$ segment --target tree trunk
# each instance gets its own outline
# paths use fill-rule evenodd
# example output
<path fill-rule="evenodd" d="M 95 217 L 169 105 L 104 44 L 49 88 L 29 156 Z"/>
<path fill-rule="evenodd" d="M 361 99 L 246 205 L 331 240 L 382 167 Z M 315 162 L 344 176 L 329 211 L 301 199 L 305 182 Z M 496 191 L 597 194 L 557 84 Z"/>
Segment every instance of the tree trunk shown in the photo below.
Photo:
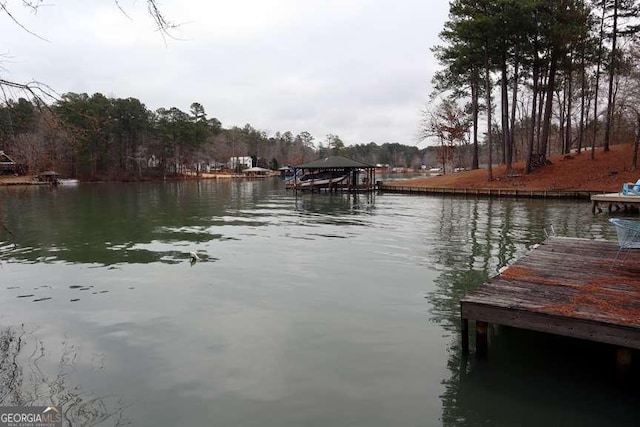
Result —
<path fill-rule="evenodd" d="M 547 82 L 546 101 L 542 126 L 541 144 L 539 153 L 542 164 L 546 159 L 551 130 L 551 119 L 553 103 L 553 97 L 555 82 L 557 63 L 555 50 L 551 55 L 548 79 Z"/>
<path fill-rule="evenodd" d="M 518 90 L 519 72 L 519 64 L 517 59 L 514 64 L 514 78 L 512 94 L 512 98 L 511 113 L 510 122 L 509 143 L 512 148 L 511 155 L 511 161 L 517 160 L 517 156 L 515 156 L 515 151 L 516 143 L 515 145 L 516 110 Z"/>
<path fill-rule="evenodd" d="M 490 75 L 491 71 L 489 63 L 488 53 L 485 51 L 485 91 L 487 114 L 487 160 L 488 164 L 487 173 L 487 177 L 488 181 L 493 181 L 492 162 L 492 130 L 491 85 L 491 79 Z"/>
<path fill-rule="evenodd" d="M 479 100 L 479 79 L 477 73 L 478 72 L 474 72 L 472 78 L 473 79 L 471 87 L 472 95 L 472 110 L 473 132 L 473 144 L 472 169 L 475 170 L 479 168 L 479 156 L 478 133 Z"/>
<path fill-rule="evenodd" d="M 533 73 L 532 104 L 530 122 L 529 135 L 526 158 L 525 174 L 532 173 L 533 169 L 532 161 L 533 155 L 537 121 L 536 118 L 537 117 L 538 81 L 539 70 L 537 57 L 535 60 L 534 58 Z"/>
<path fill-rule="evenodd" d="M 501 116 L 502 126 L 503 158 L 506 168 L 506 173 L 510 175 L 512 167 L 512 155 L 510 142 L 509 113 L 507 67 L 506 58 L 503 58 L 501 66 Z"/>
<path fill-rule="evenodd" d="M 613 97 L 613 87 L 616 64 L 616 54 L 617 32 L 617 24 L 619 0 L 614 0 L 614 12 L 613 16 L 612 39 L 611 60 L 610 58 L 609 76 L 607 113 L 605 125 L 605 131 L 603 149 L 605 152 L 609 151 L 611 128 L 611 124 L 613 117 L 614 98 Z"/>
<path fill-rule="evenodd" d="M 577 153 L 580 154 L 583 146 L 584 141 L 584 137 L 585 115 L 588 115 L 588 112 L 585 112 L 586 81 L 584 48 L 581 54 L 581 97 L 580 118 L 579 127 L 578 142 Z"/>
<path fill-rule="evenodd" d="M 567 93 L 565 88 L 562 92 L 562 101 L 560 98 L 560 93 L 558 90 L 556 93 L 557 99 L 557 103 L 559 107 L 560 112 L 559 125 L 559 130 L 558 134 L 559 142 L 560 154 L 566 154 L 566 142 L 565 138 L 566 120 Z M 563 83 L 566 84 L 566 81 Z"/>
<path fill-rule="evenodd" d="M 566 153 L 570 152 L 572 144 L 572 118 L 573 98 L 572 94 L 573 88 L 573 76 L 572 67 L 569 63 L 569 69 L 567 75 L 567 93 L 568 91 L 567 100 L 566 129 L 566 135 L 565 139 L 566 149 Z M 572 61 L 572 58 L 569 60 Z"/>
<path fill-rule="evenodd" d="M 598 97 L 599 93 L 600 73 L 602 58 L 602 52 L 604 36 L 604 22 L 606 10 L 606 3 L 607 2 L 603 1 L 600 31 L 598 53 L 597 57 L 596 72 L 596 79 L 595 90 L 594 107 L 593 136 L 591 148 L 591 158 L 594 159 L 595 157 L 595 144 L 597 135 L 598 121 Z"/>
<path fill-rule="evenodd" d="M 538 77 L 540 77 L 538 95 L 539 93 L 538 108 L 537 126 L 536 141 L 536 145 L 535 152 L 540 155 L 541 147 L 541 139 L 543 119 L 543 108 L 545 104 L 545 99 L 546 91 L 541 89 L 547 86 L 546 85 L 548 81 L 548 66 L 544 66 L 546 67 L 542 70 L 542 74 Z"/>
<path fill-rule="evenodd" d="M 634 148 L 633 153 L 631 170 L 634 171 L 637 169 L 638 151 L 640 140 L 640 113 L 636 112 L 636 133 L 634 141 Z"/>

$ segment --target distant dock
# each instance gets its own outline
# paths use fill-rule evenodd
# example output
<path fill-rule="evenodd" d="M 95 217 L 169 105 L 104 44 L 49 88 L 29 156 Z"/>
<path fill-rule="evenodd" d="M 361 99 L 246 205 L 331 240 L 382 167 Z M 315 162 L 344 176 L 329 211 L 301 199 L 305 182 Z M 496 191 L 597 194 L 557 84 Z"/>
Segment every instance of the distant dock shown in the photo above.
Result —
<path fill-rule="evenodd" d="M 474 197 L 505 198 L 527 198 L 550 199 L 588 199 L 599 192 L 584 190 L 535 190 L 513 189 L 485 188 L 457 188 L 453 187 L 449 188 L 427 187 L 403 186 L 399 183 L 388 184 L 390 183 L 378 182 L 378 190 L 383 192 L 422 195 L 444 195 Z"/>
<path fill-rule="evenodd" d="M 469 348 L 469 320 L 476 322 L 476 352 L 481 356 L 487 353 L 487 329 L 489 324 L 509 326 L 610 344 L 618 347 L 618 367 L 631 364 L 631 349 L 640 349 L 640 250 L 631 250 L 624 262 L 614 260 L 619 247 L 617 242 L 570 238 L 552 237 L 461 300 L 462 340 L 463 351 L 467 352 Z"/>
<path fill-rule="evenodd" d="M 638 209 L 640 206 L 640 196 L 626 195 L 619 193 L 609 193 L 605 194 L 596 194 L 591 196 L 592 206 L 592 213 L 602 212 L 602 206 L 607 205 L 607 211 L 612 212 L 615 208 L 615 211 L 622 210 Z"/>

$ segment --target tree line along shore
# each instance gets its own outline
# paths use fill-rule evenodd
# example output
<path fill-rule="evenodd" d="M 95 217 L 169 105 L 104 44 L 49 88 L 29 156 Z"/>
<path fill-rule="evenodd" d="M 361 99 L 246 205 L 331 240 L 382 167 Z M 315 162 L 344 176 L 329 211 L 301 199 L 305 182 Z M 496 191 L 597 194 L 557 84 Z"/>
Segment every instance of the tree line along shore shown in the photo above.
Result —
<path fill-rule="evenodd" d="M 294 133 L 284 130 L 271 133 L 249 125 L 224 127 L 218 119 L 209 116 L 202 104 L 194 101 L 186 112 L 176 107 L 149 109 L 137 98 L 114 98 L 103 95 L 69 92 L 46 103 L 41 97 L 7 99 L 0 107 L 0 150 L 11 154 L 31 174 L 53 169 L 63 176 L 89 180 L 126 180 L 163 179 L 191 172 L 216 173 L 230 167 L 230 158 L 251 157 L 253 166 L 275 169 L 333 155 L 343 155 L 363 162 L 405 168 L 440 167 L 445 171 L 484 168 L 486 182 L 499 178 L 495 164 L 501 165 L 511 177 L 522 162 L 521 174 L 530 175 L 556 155 L 582 154 L 586 148 L 593 158 L 600 147 L 605 154 L 617 143 L 640 142 L 640 43 L 640 1 L 570 0 L 484 1 L 454 0 L 440 34 L 442 43 L 432 49 L 441 67 L 432 79 L 434 89 L 427 103 L 418 140 L 429 144 L 420 150 L 414 141 L 343 141 L 340 136 L 331 133 L 320 138 L 307 131 Z M 632 154 L 634 166 L 637 162 L 637 148 Z"/>
<path fill-rule="evenodd" d="M 624 182 L 634 182 L 640 178 L 640 170 L 636 170 L 632 164 L 633 144 L 611 145 L 609 152 L 597 149 L 593 159 L 590 152 L 574 153 L 570 155 L 557 155 L 549 158 L 549 163 L 530 174 L 524 174 L 524 162 L 516 162 L 508 174 L 505 165 L 494 166 L 495 180 L 486 181 L 486 169 L 471 170 L 454 173 L 448 173 L 435 177 L 424 177 L 388 182 L 384 184 L 408 187 L 447 188 L 464 189 L 491 189 L 545 191 L 558 191 L 571 190 L 597 192 L 619 192 Z M 0 185 L 25 184 L 31 182 L 33 176 L 0 175 Z M 187 175 L 170 179 L 227 179 L 241 177 L 237 174 L 215 174 Z"/>

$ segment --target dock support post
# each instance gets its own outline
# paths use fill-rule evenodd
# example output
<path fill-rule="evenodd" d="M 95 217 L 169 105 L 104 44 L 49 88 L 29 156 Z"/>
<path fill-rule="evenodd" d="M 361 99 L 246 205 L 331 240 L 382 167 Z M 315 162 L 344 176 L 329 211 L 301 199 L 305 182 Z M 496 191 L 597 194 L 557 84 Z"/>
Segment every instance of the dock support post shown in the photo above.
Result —
<path fill-rule="evenodd" d="M 632 362 L 632 354 L 631 349 L 624 347 L 618 347 L 616 350 L 616 372 L 619 379 L 623 379 L 629 374 Z"/>
<path fill-rule="evenodd" d="M 462 352 L 464 355 L 468 354 L 469 350 L 469 323 L 468 319 L 465 318 L 461 318 L 461 338 Z"/>
<path fill-rule="evenodd" d="M 477 357 L 483 358 L 487 356 L 488 338 L 488 323 L 483 321 L 476 321 L 476 351 Z"/>

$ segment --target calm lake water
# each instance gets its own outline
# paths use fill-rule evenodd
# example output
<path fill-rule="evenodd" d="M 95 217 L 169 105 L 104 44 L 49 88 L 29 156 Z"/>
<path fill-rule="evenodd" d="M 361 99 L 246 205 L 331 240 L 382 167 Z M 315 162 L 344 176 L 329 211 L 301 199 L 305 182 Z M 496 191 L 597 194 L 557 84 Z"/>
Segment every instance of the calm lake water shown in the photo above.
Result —
<path fill-rule="evenodd" d="M 608 346 L 497 327 L 487 361 L 462 360 L 459 342 L 459 298 L 545 238 L 545 229 L 566 236 L 614 239 L 614 232 L 605 215 L 592 215 L 588 201 L 499 200 L 381 195 L 294 195 L 279 180 L 255 181 L 83 185 L 57 188 L 1 188 L 0 272 L 0 406 L 23 403 L 63 405 L 71 425 L 200 426 L 287 426 L 594 425 L 638 425 L 638 391 L 625 389 L 612 380 L 613 350 Z M 202 260 L 191 265 L 188 253 L 196 250 Z"/>

